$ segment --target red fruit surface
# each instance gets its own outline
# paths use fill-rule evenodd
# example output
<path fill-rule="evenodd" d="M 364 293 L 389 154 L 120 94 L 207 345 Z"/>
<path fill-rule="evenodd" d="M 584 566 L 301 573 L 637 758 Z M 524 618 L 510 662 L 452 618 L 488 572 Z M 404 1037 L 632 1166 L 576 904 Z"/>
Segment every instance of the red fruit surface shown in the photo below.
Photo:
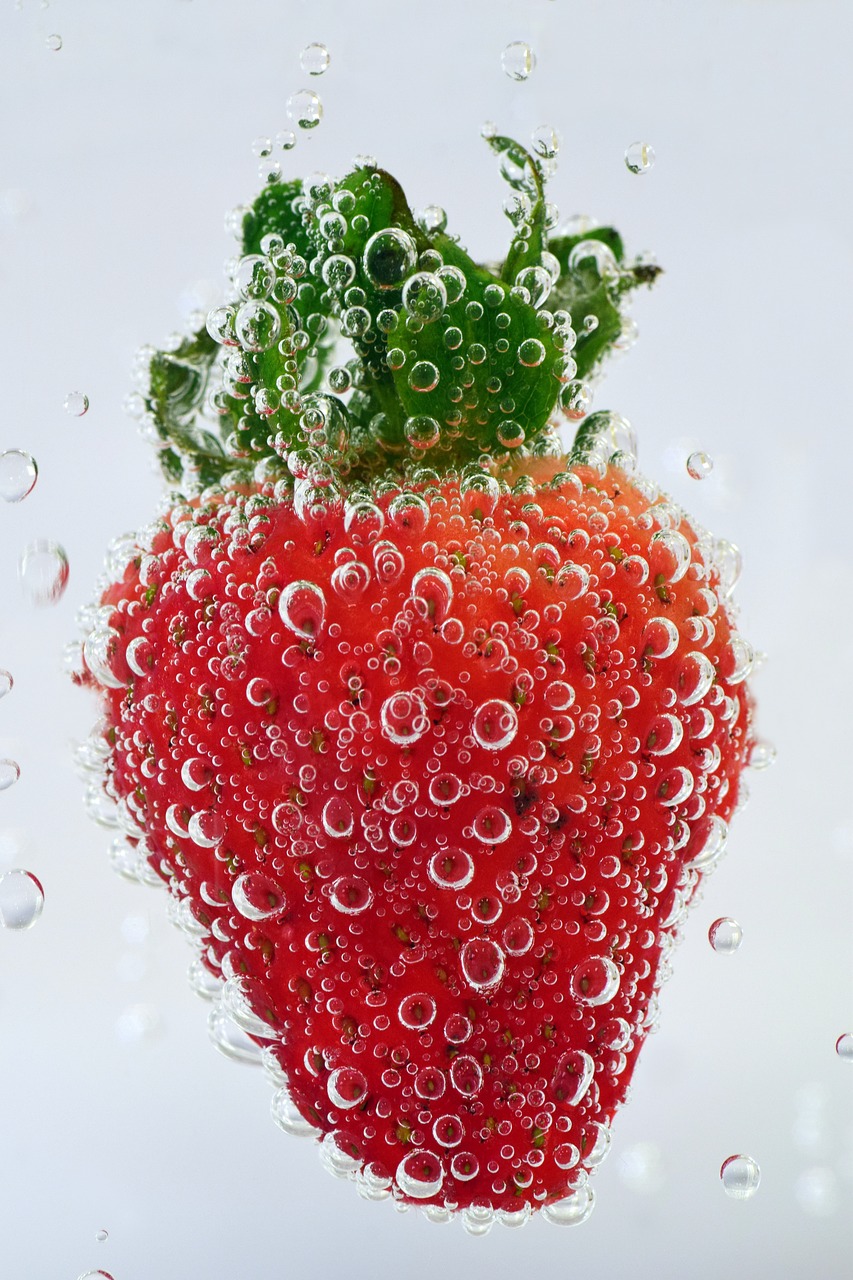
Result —
<path fill-rule="evenodd" d="M 284 1128 L 314 1127 L 333 1169 L 353 1175 L 365 1194 L 482 1212 L 520 1213 L 568 1200 L 577 1219 L 591 1202 L 586 1177 L 607 1147 L 611 1119 L 625 1097 L 686 906 L 722 849 L 751 743 L 748 646 L 737 636 L 713 562 L 713 543 L 646 482 L 615 468 L 578 467 L 552 479 L 540 463 L 540 479 L 467 491 L 455 473 L 340 510 L 296 511 L 287 492 L 234 493 L 182 506 L 141 537 L 121 580 L 110 587 L 84 652 L 89 678 L 102 686 L 107 793 L 117 799 L 131 842 L 190 914 L 205 967 L 225 979 L 223 1005 L 275 1063 L 283 1082 L 273 1109 Z"/>

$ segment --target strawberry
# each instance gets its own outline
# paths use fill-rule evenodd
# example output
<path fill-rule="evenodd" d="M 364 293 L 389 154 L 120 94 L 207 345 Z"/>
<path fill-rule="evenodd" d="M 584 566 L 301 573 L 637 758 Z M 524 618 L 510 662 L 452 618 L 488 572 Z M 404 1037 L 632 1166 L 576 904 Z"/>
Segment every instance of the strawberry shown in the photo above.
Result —
<path fill-rule="evenodd" d="M 730 604 L 734 550 L 710 537 L 637 472 L 629 424 L 611 412 L 585 418 L 590 376 L 625 335 L 624 298 L 658 273 L 648 262 L 627 263 L 619 236 L 609 228 L 552 235 L 542 164 L 508 139 L 491 138 L 510 184 L 515 237 L 502 269 L 479 267 L 446 231 L 440 209 L 415 220 L 396 181 L 366 160 L 335 185 L 324 176 L 270 186 L 239 218 L 243 255 L 232 264 L 234 295 L 195 336 L 147 358 L 142 413 L 173 489 L 162 518 L 112 551 L 110 577 L 88 622 L 81 680 L 98 688 L 104 716 L 91 749 L 127 839 L 115 856 L 124 873 L 167 884 L 197 949 L 194 982 L 218 997 L 214 1027 L 227 1015 L 257 1048 L 276 1086 L 273 1115 L 285 1131 L 316 1134 L 328 1167 L 355 1180 L 364 1196 L 423 1205 L 434 1219 L 460 1212 L 472 1232 L 540 1210 L 554 1222 L 582 1222 L 594 1204 L 588 1176 L 609 1148 L 611 1120 L 625 1097 L 687 907 L 722 852 L 751 746 L 750 648 L 736 632 Z M 559 417 L 581 422 L 568 455 L 556 431 Z M 329 367 L 344 338 L 353 358 Z"/>

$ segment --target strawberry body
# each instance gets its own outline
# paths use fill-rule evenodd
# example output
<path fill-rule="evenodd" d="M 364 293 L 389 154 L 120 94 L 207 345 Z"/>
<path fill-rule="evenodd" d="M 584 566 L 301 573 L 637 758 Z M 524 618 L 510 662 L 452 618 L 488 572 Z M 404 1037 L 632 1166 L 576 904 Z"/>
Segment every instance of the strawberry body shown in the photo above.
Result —
<path fill-rule="evenodd" d="M 366 1194 L 477 1213 L 521 1214 L 571 1198 L 576 1219 L 592 1201 L 585 1179 L 607 1146 L 610 1121 L 626 1094 L 680 922 L 703 872 L 720 856 L 751 742 L 747 647 L 733 629 L 709 538 L 628 469 L 531 460 L 521 481 L 467 480 L 452 470 L 350 499 L 306 504 L 284 486 L 243 486 L 178 506 L 142 537 L 119 581 L 108 587 L 85 651 L 88 675 L 103 687 L 108 784 L 134 845 L 189 913 L 207 971 L 224 979 L 224 1007 L 259 1045 L 282 1085 L 274 1109 L 284 1128 L 313 1126 L 334 1169 L 354 1175 Z"/>

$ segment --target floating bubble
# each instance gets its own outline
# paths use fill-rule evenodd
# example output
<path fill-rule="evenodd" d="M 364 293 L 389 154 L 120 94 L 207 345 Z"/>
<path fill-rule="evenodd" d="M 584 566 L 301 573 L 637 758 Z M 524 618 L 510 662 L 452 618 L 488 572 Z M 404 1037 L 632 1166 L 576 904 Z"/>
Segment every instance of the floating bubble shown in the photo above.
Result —
<path fill-rule="evenodd" d="M 23 591 L 30 603 L 36 606 L 52 605 L 59 601 L 67 585 L 69 570 L 67 555 L 59 544 L 48 540 L 39 540 L 26 547 L 19 557 L 18 572 Z"/>
<path fill-rule="evenodd" d="M 86 394 L 78 391 L 73 391 L 68 393 L 63 403 L 63 407 L 68 414 L 74 416 L 82 416 L 86 414 L 89 408 L 89 399 Z"/>
<path fill-rule="evenodd" d="M 515 41 L 508 44 L 501 53 L 501 66 L 506 75 L 513 80 L 518 82 L 526 80 L 536 67 L 536 57 L 531 47 L 525 41 Z"/>
<path fill-rule="evenodd" d="M 18 931 L 30 928 L 38 919 L 42 913 L 44 902 L 44 892 L 41 884 L 35 875 L 23 869 L 13 869 L 0 875 L 0 924 L 5 928 Z"/>
<path fill-rule="evenodd" d="M 631 173 L 639 175 L 648 172 L 655 163 L 655 151 L 650 144 L 638 141 L 629 145 L 625 152 L 625 165 Z"/>
<path fill-rule="evenodd" d="M 101 1228 L 95 1234 L 95 1240 L 99 1243 L 105 1243 L 109 1237 L 109 1232 L 105 1229 Z"/>
<path fill-rule="evenodd" d="M 739 1154 L 728 1157 L 721 1166 L 720 1175 L 724 1190 L 730 1198 L 742 1200 L 751 1198 L 757 1192 L 760 1181 L 760 1170 L 758 1164 L 748 1155 Z"/>
<path fill-rule="evenodd" d="M 61 50 L 63 46 L 63 41 L 62 36 L 56 33 L 51 33 L 46 38 L 46 42 L 47 48 L 51 51 L 56 52 Z"/>
<path fill-rule="evenodd" d="M 14 683 L 12 675 L 4 669 L 0 669 L 0 699 L 10 692 Z"/>
<path fill-rule="evenodd" d="M 5 791 L 17 781 L 20 775 L 20 767 L 16 762 L 10 759 L 0 759 L 0 791 Z"/>
<path fill-rule="evenodd" d="M 723 917 L 714 921 L 709 929 L 708 935 L 710 943 L 716 953 L 726 955 L 734 954 L 740 948 L 743 937 L 742 928 L 734 918 Z"/>
<path fill-rule="evenodd" d="M 853 1031 L 840 1035 L 836 1042 L 835 1049 L 838 1056 L 843 1062 L 849 1063 L 853 1063 Z"/>
<path fill-rule="evenodd" d="M 317 94 L 307 89 L 298 91 L 291 95 L 287 102 L 286 106 L 288 117 L 296 122 L 299 128 L 307 130 L 314 128 L 320 123 L 323 115 L 323 108 L 321 100 Z"/>
<path fill-rule="evenodd" d="M 706 453 L 702 451 L 695 451 L 688 456 L 686 467 L 691 478 L 698 480 L 702 480 L 711 474 L 714 466 L 713 459 Z"/>
<path fill-rule="evenodd" d="M 326 46 L 318 42 L 312 42 L 302 49 L 299 56 L 300 65 L 303 71 L 312 76 L 322 75 L 328 69 L 330 62 L 330 55 Z"/>
<path fill-rule="evenodd" d="M 22 501 L 34 489 L 38 476 L 38 469 L 35 459 L 28 453 L 21 450 L 13 449 L 0 453 L 0 495 L 6 502 L 15 503 Z"/>
<path fill-rule="evenodd" d="M 748 762 L 750 769 L 761 770 L 768 768 L 774 764 L 777 757 L 777 750 L 770 742 L 758 740 L 753 743 Z"/>

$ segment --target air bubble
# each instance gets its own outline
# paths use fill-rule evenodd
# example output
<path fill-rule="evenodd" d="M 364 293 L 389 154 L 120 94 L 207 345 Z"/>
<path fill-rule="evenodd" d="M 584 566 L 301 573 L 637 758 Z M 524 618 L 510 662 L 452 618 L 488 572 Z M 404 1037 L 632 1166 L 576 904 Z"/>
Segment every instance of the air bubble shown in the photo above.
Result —
<path fill-rule="evenodd" d="M 417 318 L 426 324 L 436 321 L 444 311 L 447 305 L 447 293 L 443 280 L 433 272 L 421 271 L 409 276 L 403 288 L 403 304 L 409 315 Z"/>
<path fill-rule="evenodd" d="M 395 1180 L 403 1194 L 413 1199 L 427 1199 L 437 1194 L 441 1188 L 443 1180 L 443 1171 L 439 1158 L 427 1151 L 419 1150 L 408 1154 L 400 1161 L 395 1174 Z"/>
<path fill-rule="evenodd" d="M 853 1063 L 853 1032 L 843 1033 L 837 1040 L 835 1047 L 836 1053 L 841 1061 L 848 1063 Z"/>
<path fill-rule="evenodd" d="M 724 917 L 714 921 L 708 931 L 709 942 L 716 953 L 729 956 L 739 950 L 743 937 L 743 930 L 739 923 L 732 918 Z"/>
<path fill-rule="evenodd" d="M 745 1200 L 751 1198 L 758 1189 L 760 1181 L 760 1170 L 758 1164 L 748 1155 L 739 1154 L 728 1157 L 721 1166 L 720 1175 L 724 1190 L 731 1199 Z"/>
<path fill-rule="evenodd" d="M 433 855 L 428 865 L 428 872 L 434 884 L 439 888 L 458 890 L 470 883 L 474 873 L 474 863 L 469 854 L 458 848 L 449 848 Z"/>
<path fill-rule="evenodd" d="M 69 567 L 65 551 L 58 543 L 46 540 L 38 540 L 26 548 L 20 555 L 18 569 L 19 578 L 24 594 L 33 606 L 45 606 L 57 603 L 64 592 L 68 581 Z"/>
<path fill-rule="evenodd" d="M 367 882 L 360 877 L 353 875 L 344 875 L 335 880 L 330 889 L 330 900 L 334 908 L 343 914 L 354 916 L 360 914 L 369 907 L 373 899 L 373 893 Z"/>
<path fill-rule="evenodd" d="M 417 263 L 417 247 L 411 236 L 400 228 L 390 227 L 376 232 L 368 241 L 363 254 L 363 264 L 366 275 L 375 286 L 384 290 L 400 288 L 413 271 Z"/>
<path fill-rule="evenodd" d="M 613 961 L 605 957 L 592 957 L 578 964 L 573 971 L 570 984 L 571 992 L 583 1005 L 597 1006 L 612 1001 L 619 989 L 620 979 L 619 970 Z"/>
<path fill-rule="evenodd" d="M 63 403 L 63 407 L 68 414 L 74 416 L 82 416 L 86 414 L 89 408 L 89 399 L 86 394 L 78 391 L 69 392 Z"/>
<path fill-rule="evenodd" d="M 30 928 L 41 916 L 44 903 L 44 893 L 42 885 L 35 875 L 23 869 L 13 869 L 0 875 L 0 925 L 7 929 L 19 931 Z M 0 778 L 3 766 L 10 762 L 2 761 L 0 765 Z"/>
<path fill-rule="evenodd" d="M 504 72 L 510 79 L 519 82 L 527 80 L 536 67 L 536 57 L 532 49 L 525 41 L 515 41 L 508 44 L 501 53 L 501 65 Z"/>
<path fill-rule="evenodd" d="M 492 939 L 482 938 L 466 942 L 461 949 L 460 962 L 463 976 L 473 989 L 480 991 L 495 987 L 500 981 L 504 973 L 505 959 L 500 947 Z"/>
<path fill-rule="evenodd" d="M 400 1004 L 398 1010 L 398 1016 L 401 1023 L 407 1029 L 419 1031 L 426 1029 L 433 1021 L 436 1015 L 436 1003 L 428 994 L 414 994 L 405 998 Z"/>
<path fill-rule="evenodd" d="M 278 884 L 260 872 L 250 872 L 242 874 L 235 880 L 231 890 L 233 904 L 243 917 L 254 922 L 262 921 L 281 912 L 285 906 L 284 894 Z"/>
<path fill-rule="evenodd" d="M 330 63 L 330 55 L 326 46 L 322 43 L 312 42 L 302 49 L 299 56 L 300 66 L 305 73 L 314 76 L 323 75 L 328 68 Z"/>
<path fill-rule="evenodd" d="M 380 721 L 383 733 L 391 741 L 399 745 L 410 745 L 422 737 L 430 727 L 424 704 L 420 697 L 413 693 L 400 692 L 392 695 L 383 702 L 380 712 Z"/>
<path fill-rule="evenodd" d="M 0 698 L 4 697 L 12 690 L 14 683 L 12 675 L 4 669 L 0 669 Z"/>
<path fill-rule="evenodd" d="M 63 41 L 62 36 L 56 33 L 51 33 L 46 38 L 46 42 L 47 48 L 51 51 L 56 52 L 61 50 L 63 46 Z"/>
<path fill-rule="evenodd" d="M 279 613 L 285 625 L 297 635 L 306 639 L 315 639 L 323 628 L 325 616 L 325 598 L 322 591 L 316 584 L 306 581 L 297 581 L 288 585 L 281 594 L 278 603 Z"/>
<path fill-rule="evenodd" d="M 587 1221 L 594 1209 L 595 1203 L 594 1191 L 588 1186 L 584 1185 L 563 1199 L 543 1206 L 542 1215 L 544 1219 L 554 1225 L 563 1226 L 575 1226 Z"/>
<path fill-rule="evenodd" d="M 349 1067 L 343 1067 L 332 1071 L 327 1080 L 326 1086 L 331 1105 L 347 1111 L 363 1102 L 367 1087 L 367 1082 L 365 1076 L 355 1068 Z"/>
<path fill-rule="evenodd" d="M 686 467 L 691 478 L 698 480 L 702 480 L 711 474 L 714 465 L 713 460 L 708 454 L 702 451 L 695 451 L 688 456 Z"/>
<path fill-rule="evenodd" d="M 629 145 L 625 152 L 625 165 L 631 173 L 637 175 L 645 173 L 654 166 L 655 158 L 655 151 L 650 144 L 638 141 Z"/>
<path fill-rule="evenodd" d="M 97 1243 L 105 1243 L 109 1238 L 109 1232 L 105 1229 L 102 1228 L 95 1232 L 95 1239 Z"/>
<path fill-rule="evenodd" d="M 8 503 L 18 503 L 30 494 L 35 486 L 38 476 L 38 469 L 35 459 L 28 453 L 21 450 L 13 449 L 0 453 L 0 495 Z"/>
<path fill-rule="evenodd" d="M 500 750 L 508 746 L 515 738 L 518 728 L 518 716 L 514 706 L 500 699 L 491 699 L 481 704 L 475 713 L 472 724 L 472 732 L 475 739 L 480 746 L 493 751 Z"/>
<path fill-rule="evenodd" d="M 586 384 L 577 379 L 566 384 L 560 391 L 560 406 L 565 416 L 572 421 L 578 421 L 585 417 L 592 403 L 593 395 L 591 388 Z"/>
<path fill-rule="evenodd" d="M 298 91 L 291 95 L 287 101 L 286 108 L 288 117 L 296 122 L 299 128 L 306 130 L 315 128 L 321 121 L 323 114 L 323 108 L 321 100 L 317 94 L 307 89 Z"/>

